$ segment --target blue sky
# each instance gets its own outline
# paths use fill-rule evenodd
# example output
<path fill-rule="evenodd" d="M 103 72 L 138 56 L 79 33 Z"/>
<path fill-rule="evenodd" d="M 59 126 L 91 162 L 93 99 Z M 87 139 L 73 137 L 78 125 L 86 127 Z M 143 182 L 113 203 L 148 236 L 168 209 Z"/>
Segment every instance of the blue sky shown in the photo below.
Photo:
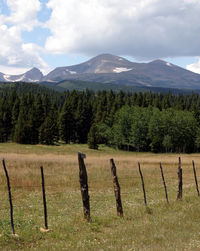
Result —
<path fill-rule="evenodd" d="M 200 0 L 170 0 L 166 1 L 160 0 L 80 0 L 0 0 L 0 72 L 11 74 L 23 73 L 33 67 L 37 67 L 42 70 L 45 74 L 56 67 L 76 64 L 102 53 L 109 53 L 125 57 L 131 61 L 140 62 L 148 62 L 159 58 L 188 69 L 195 72 L 200 73 L 200 26 L 199 22 L 200 10 Z"/>

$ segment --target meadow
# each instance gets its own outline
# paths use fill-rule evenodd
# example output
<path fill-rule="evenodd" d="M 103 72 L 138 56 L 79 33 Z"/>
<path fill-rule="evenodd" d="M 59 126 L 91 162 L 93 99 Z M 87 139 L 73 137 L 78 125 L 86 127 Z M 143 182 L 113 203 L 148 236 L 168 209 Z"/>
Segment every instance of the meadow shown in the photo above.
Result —
<path fill-rule="evenodd" d="M 62 145 L 58 146 L 28 145 L 20 145 L 12 143 L 2 143 L 0 147 L 0 159 L 4 158 L 10 178 L 14 209 L 14 216 L 15 230 L 19 237 L 13 237 L 10 225 L 10 215 L 7 186 L 2 164 L 0 162 L 0 250 L 103 250 L 200 250 L 200 199 L 197 195 L 192 167 L 192 160 L 195 161 L 197 175 L 200 179 L 200 154 L 181 154 L 183 173 L 183 198 L 180 202 L 176 200 L 178 185 L 177 171 L 179 154 L 166 154 L 138 153 L 121 151 L 102 146 L 97 150 L 91 150 L 85 145 Z M 80 190 L 77 154 L 78 150 L 86 154 L 85 164 L 87 168 L 92 222 L 88 223 L 84 218 Z M 124 214 L 123 218 L 117 217 L 109 159 L 114 158 L 120 185 Z M 45 233 L 40 231 L 40 227 L 44 227 L 40 165 L 44 167 L 49 228 L 51 232 Z M 145 183 L 149 211 L 147 212 L 144 205 L 142 188 L 137 162 L 140 161 Z M 169 204 L 166 203 L 159 165 L 160 161 L 162 163 L 168 190 Z"/>

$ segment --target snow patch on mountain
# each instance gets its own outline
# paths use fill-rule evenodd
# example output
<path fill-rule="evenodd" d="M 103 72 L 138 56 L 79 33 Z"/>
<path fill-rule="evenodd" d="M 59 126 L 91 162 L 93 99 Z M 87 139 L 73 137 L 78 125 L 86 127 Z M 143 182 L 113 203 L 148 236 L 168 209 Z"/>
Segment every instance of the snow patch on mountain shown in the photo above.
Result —
<path fill-rule="evenodd" d="M 32 82 L 38 82 L 40 80 L 34 80 L 29 78 L 25 81 Z M 19 81 L 21 80 L 16 80 Z"/>
<path fill-rule="evenodd" d="M 77 72 L 75 71 L 71 71 L 68 69 L 65 70 L 65 71 L 70 73 L 71 74 L 77 74 Z"/>
<path fill-rule="evenodd" d="M 166 65 L 172 67 L 172 66 L 173 65 L 168 62 L 166 62 Z"/>
<path fill-rule="evenodd" d="M 6 81 L 10 81 L 10 78 L 9 80 L 10 76 L 11 75 L 3 75 L 4 80 Z"/>
<path fill-rule="evenodd" d="M 22 81 L 23 81 L 25 77 L 24 75 L 19 78 L 15 78 L 17 79 L 11 80 L 13 82 L 17 81 L 15 82 Z"/>
<path fill-rule="evenodd" d="M 17 82 L 21 81 L 32 82 L 38 82 L 38 80 L 29 78 L 26 78 L 25 74 L 21 76 L 17 78 L 18 77 L 14 78 L 13 77 L 12 75 L 3 75 L 4 80 L 10 82 Z"/>
<path fill-rule="evenodd" d="M 12 82 L 23 81 L 24 77 L 24 75 L 23 75 L 18 78 L 16 78 L 12 79 L 12 75 L 5 75 L 3 76 L 6 82 L 7 81 Z"/>
<path fill-rule="evenodd" d="M 76 74 L 78 73 L 74 71 L 70 71 L 69 70 L 70 74 Z"/>
<path fill-rule="evenodd" d="M 119 67 L 115 67 L 117 68 L 113 69 L 113 72 L 117 73 L 126 72 L 131 70 L 134 68 L 129 68 Z"/>

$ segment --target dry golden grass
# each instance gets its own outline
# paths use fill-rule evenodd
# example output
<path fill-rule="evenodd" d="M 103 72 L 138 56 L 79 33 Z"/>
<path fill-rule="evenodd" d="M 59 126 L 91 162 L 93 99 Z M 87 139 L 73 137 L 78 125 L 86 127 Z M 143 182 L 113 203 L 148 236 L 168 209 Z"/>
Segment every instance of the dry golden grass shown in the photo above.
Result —
<path fill-rule="evenodd" d="M 200 176 L 200 154 L 181 155 L 183 172 L 183 199 L 180 203 L 176 201 L 178 183 L 177 178 L 178 154 L 131 153 L 114 150 L 109 148 L 101 147 L 99 151 L 89 150 L 86 145 L 56 146 L 27 146 L 12 144 L 0 144 L 0 157 L 5 159 L 10 178 L 14 205 L 14 217 L 18 238 L 13 239 L 10 235 L 9 207 L 5 175 L 1 166 L 0 179 L 0 250 L 135 250 L 200 250 L 200 236 L 199 232 L 200 214 L 199 199 L 196 192 L 192 167 L 192 159 L 196 164 L 198 178 Z M 81 197 L 79 185 L 77 153 L 79 150 L 87 154 L 85 162 L 87 168 L 91 209 L 92 223 L 88 224 L 83 218 Z M 109 159 L 114 158 L 120 183 L 124 215 L 123 219 L 116 217 L 116 210 Z M 48 233 L 41 233 L 40 228 L 44 225 L 41 186 L 41 179 L 40 168 L 41 164 L 44 168 L 48 212 L 49 226 L 52 231 Z M 151 214 L 147 213 L 144 206 L 141 182 L 138 170 L 138 160 L 141 164 L 146 188 L 148 205 L 151 210 Z M 159 165 L 162 161 L 167 186 L 170 204 L 166 204 Z"/>

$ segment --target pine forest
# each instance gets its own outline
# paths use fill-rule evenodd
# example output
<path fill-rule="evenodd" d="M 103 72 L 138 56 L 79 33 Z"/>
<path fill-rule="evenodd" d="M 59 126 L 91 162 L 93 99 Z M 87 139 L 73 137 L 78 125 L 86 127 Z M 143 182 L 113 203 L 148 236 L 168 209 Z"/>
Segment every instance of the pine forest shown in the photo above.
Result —
<path fill-rule="evenodd" d="M 22 144 L 44 144 L 49 145 L 65 143 L 70 144 L 76 143 L 81 144 L 87 143 L 90 149 L 98 149 L 99 144 L 104 144 L 116 148 L 129 151 L 148 152 L 146 151 L 159 152 L 175 152 L 177 153 L 184 152 L 188 153 L 200 151 L 200 98 L 199 94 L 184 95 L 180 94 L 143 92 L 137 93 L 129 93 L 121 91 L 117 92 L 111 91 L 78 91 L 74 90 L 61 93 L 34 85 L 21 83 L 9 88 L 1 88 L 0 95 L 0 142 L 16 142 Z"/>

